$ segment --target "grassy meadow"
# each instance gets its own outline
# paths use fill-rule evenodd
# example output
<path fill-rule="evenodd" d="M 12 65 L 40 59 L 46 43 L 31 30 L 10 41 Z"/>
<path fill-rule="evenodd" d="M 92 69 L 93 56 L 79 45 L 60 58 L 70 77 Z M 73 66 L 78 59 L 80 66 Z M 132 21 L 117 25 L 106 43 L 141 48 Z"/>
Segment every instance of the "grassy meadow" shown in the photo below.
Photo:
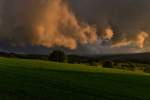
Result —
<path fill-rule="evenodd" d="M 89 66 L 85 65 L 71 64 L 60 63 L 38 60 L 31 60 L 12 58 L 6 58 L 0 57 L 0 100 L 150 100 L 150 74 L 145 73 L 141 72 L 135 72 L 116 69 L 107 69 L 99 67 Z"/>

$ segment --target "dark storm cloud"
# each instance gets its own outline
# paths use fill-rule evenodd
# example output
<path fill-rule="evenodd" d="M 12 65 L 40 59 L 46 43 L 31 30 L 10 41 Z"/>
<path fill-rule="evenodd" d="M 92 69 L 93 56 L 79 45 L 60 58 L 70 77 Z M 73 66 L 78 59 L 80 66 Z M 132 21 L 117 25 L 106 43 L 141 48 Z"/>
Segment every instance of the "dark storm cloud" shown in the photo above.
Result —
<path fill-rule="evenodd" d="M 44 46 L 48 48 L 50 48 L 56 46 L 60 46 L 72 49 L 76 48 L 78 44 L 86 44 L 91 43 L 89 44 L 96 42 L 97 37 L 96 34 L 96 29 L 93 27 L 89 25 L 82 22 L 82 25 L 77 19 L 71 11 L 67 4 L 64 0 L 12 0 L 4 0 L 2 14 L 2 28 L 1 39 L 5 39 L 12 42 L 13 45 L 20 45 L 24 46 L 26 44 L 37 45 Z"/>
<path fill-rule="evenodd" d="M 117 51 L 127 52 L 146 51 L 146 48 L 150 48 L 149 47 L 150 38 L 149 40 L 150 28 L 150 5 L 149 7 L 150 1 L 148 0 L 71 0 L 71 6 L 78 17 L 80 19 L 84 20 L 89 23 L 91 24 L 95 24 L 97 27 L 98 34 L 99 34 L 101 38 L 105 33 L 106 28 L 109 27 L 113 30 L 113 36 L 110 41 L 106 41 L 110 43 L 103 42 L 101 42 L 109 45 L 109 47 L 103 47 L 102 44 L 99 46 L 93 46 L 93 48 L 99 51 L 104 51 L 113 53 Z M 104 49 L 107 48 L 106 50 Z"/>
<path fill-rule="evenodd" d="M 149 7 L 150 1 L 148 0 L 71 0 L 72 2 L 72 6 L 74 10 L 79 17 L 80 18 L 85 20 L 90 23 L 95 24 L 96 24 L 99 29 L 104 28 L 108 26 L 111 26 L 115 32 L 119 34 L 124 33 L 129 33 L 129 37 L 142 30 L 145 31 L 150 31 L 148 27 L 149 27 L 150 23 L 149 16 L 150 18 L 150 5 Z"/>
<path fill-rule="evenodd" d="M 35 23 L 39 22 L 39 17 L 33 17 L 36 16 L 41 16 L 43 9 L 46 9 L 41 4 L 48 4 L 44 6 L 51 6 L 55 7 L 44 2 L 51 2 L 55 0 L 4 0 L 0 0 L 0 23 L 3 22 L 1 26 L 1 31 L 0 40 L 3 40 L 15 45 L 19 43 L 19 45 L 24 46 L 24 44 L 33 44 L 33 39 L 36 45 L 42 45 L 46 47 L 52 47 L 58 44 L 58 45 L 70 48 L 75 48 L 78 44 L 76 52 L 81 53 L 86 50 L 86 53 L 105 53 L 126 52 L 142 52 L 149 51 L 150 33 L 150 1 L 148 0 L 57 0 L 56 1 L 60 2 L 64 2 L 64 5 L 68 7 L 62 12 L 66 12 L 60 14 L 59 10 L 54 11 L 55 9 L 50 8 L 49 14 L 57 12 L 56 16 L 60 15 L 62 19 L 55 19 L 57 23 L 62 25 L 58 27 L 62 30 L 57 29 L 60 33 L 64 32 L 63 37 L 65 37 L 65 40 L 70 39 L 66 42 L 72 43 L 70 44 L 63 43 L 58 41 L 57 37 L 52 45 L 48 37 L 48 39 L 33 36 L 36 34 L 30 34 L 33 32 L 33 28 Z M 41 25 L 41 19 L 40 21 L 40 25 L 39 29 L 41 33 L 41 31 L 45 30 L 45 26 Z M 86 28 L 81 25 L 76 23 L 85 23 L 88 27 Z M 93 34 L 93 35 L 87 36 L 86 33 L 87 31 Z M 73 34 L 69 35 L 65 29 L 69 30 L 69 32 L 73 32 Z M 66 22 L 61 23 L 57 20 L 64 20 L 64 17 Z M 88 44 L 92 41 L 98 41 L 96 43 Z M 48 31 L 53 34 L 57 31 Z M 38 43 L 37 44 L 37 39 L 43 42 Z M 71 26 L 65 23 L 71 22 Z M 76 41 L 82 41 L 79 45 Z M 66 13 L 68 17 L 66 19 L 65 15 Z M 58 5 L 63 8 L 62 4 Z M 76 37 L 75 34 L 81 35 Z M 66 24 L 66 27 L 61 28 Z M 58 9 L 60 7 L 54 6 Z M 56 18 L 52 16 L 51 19 Z M 97 35 L 95 37 L 95 31 Z M 48 35 L 49 38 L 52 35 Z M 82 33 L 84 36 L 81 37 Z M 90 38 L 94 38 L 92 40 Z M 75 28 L 75 30 L 72 29 Z M 43 24 L 46 25 L 48 24 Z M 58 25 L 53 25 L 56 26 Z M 96 32 L 95 30 L 96 27 Z"/>

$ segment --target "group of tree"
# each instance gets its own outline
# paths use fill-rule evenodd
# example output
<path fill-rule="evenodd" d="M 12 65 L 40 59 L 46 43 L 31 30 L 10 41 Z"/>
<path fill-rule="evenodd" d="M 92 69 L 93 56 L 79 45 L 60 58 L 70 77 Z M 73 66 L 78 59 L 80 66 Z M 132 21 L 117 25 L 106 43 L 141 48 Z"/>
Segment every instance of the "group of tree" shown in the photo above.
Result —
<path fill-rule="evenodd" d="M 146 65 L 139 64 L 135 63 L 127 62 L 120 63 L 122 62 L 115 62 L 111 60 L 100 61 L 92 59 L 93 60 L 91 60 L 87 58 L 79 57 L 74 55 L 73 57 L 73 55 L 69 57 L 68 58 L 64 51 L 59 50 L 55 50 L 51 53 L 50 54 L 48 59 L 51 61 L 60 62 L 76 63 L 80 63 L 87 64 L 91 66 L 97 66 L 99 65 L 105 68 L 116 68 L 121 69 L 132 70 L 132 71 L 136 70 L 140 70 L 146 72 L 150 72 L 150 67 L 146 67 Z"/>
<path fill-rule="evenodd" d="M 55 50 L 51 53 L 50 54 L 48 58 L 50 61 L 62 62 L 66 62 L 67 60 L 67 56 L 64 51 L 59 50 Z"/>
<path fill-rule="evenodd" d="M 96 57 L 92 58 L 87 56 L 86 58 L 86 56 L 70 55 L 66 55 L 66 53 L 64 51 L 60 50 L 55 50 L 51 52 L 48 56 L 44 55 L 32 55 L 22 54 L 8 53 L 0 52 L 0 56 L 9 57 L 23 58 L 28 59 L 36 59 L 47 60 L 57 62 L 73 63 L 84 64 L 91 66 L 100 66 L 106 68 L 114 68 L 121 69 L 132 70 L 132 71 L 136 70 L 140 70 L 145 72 L 149 72 L 150 74 L 150 69 L 149 65 L 150 65 L 149 63 L 144 63 L 132 61 L 123 61 L 123 62 L 121 61 L 109 59 L 102 58 Z"/>

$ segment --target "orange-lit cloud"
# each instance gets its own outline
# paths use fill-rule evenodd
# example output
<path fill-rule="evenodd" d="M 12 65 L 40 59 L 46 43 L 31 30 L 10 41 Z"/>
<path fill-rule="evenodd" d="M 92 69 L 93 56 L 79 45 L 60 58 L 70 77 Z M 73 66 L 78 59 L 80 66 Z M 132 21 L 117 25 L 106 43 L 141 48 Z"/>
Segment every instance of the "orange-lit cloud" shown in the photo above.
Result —
<path fill-rule="evenodd" d="M 110 38 L 111 40 L 114 34 L 113 30 L 109 27 L 105 29 L 105 38 L 110 40 Z"/>
<path fill-rule="evenodd" d="M 144 32 L 140 32 L 136 35 L 138 36 L 132 37 L 132 38 L 128 40 L 129 39 L 124 39 L 118 42 L 111 46 L 114 47 L 118 47 L 131 46 L 135 46 L 142 49 L 143 47 L 144 49 L 146 39 L 149 37 L 148 33 Z"/>
<path fill-rule="evenodd" d="M 42 12 L 39 12 L 39 17 L 36 23 L 37 25 L 34 26 L 35 30 L 34 35 L 35 37 L 32 44 L 46 46 L 44 47 L 62 46 L 67 48 L 74 49 L 77 47 L 78 43 L 85 44 L 91 43 L 95 43 L 97 41 L 97 37 L 96 30 L 94 27 L 87 25 L 89 24 L 84 24 L 78 21 L 74 14 L 71 11 L 68 7 L 66 3 L 61 0 L 52 0 Z"/>
<path fill-rule="evenodd" d="M 150 7 L 149 6 L 150 1 L 146 0 L 136 1 L 138 0 L 129 1 L 131 0 L 114 0 L 116 1 L 108 0 L 49 0 L 0 0 L 0 42 L 9 44 L 9 46 L 27 46 L 36 47 L 36 46 L 48 49 L 56 46 L 64 48 L 68 48 L 72 50 L 77 49 L 81 51 L 86 51 L 82 48 L 88 48 L 90 52 L 93 50 L 100 52 L 102 48 L 105 52 L 113 50 L 116 52 L 127 48 L 128 49 L 135 48 L 131 50 L 145 51 L 143 50 L 150 47 L 149 46 L 150 41 L 149 37 L 150 31 L 149 25 L 150 26 L 149 16 L 150 16 L 149 12 Z"/>

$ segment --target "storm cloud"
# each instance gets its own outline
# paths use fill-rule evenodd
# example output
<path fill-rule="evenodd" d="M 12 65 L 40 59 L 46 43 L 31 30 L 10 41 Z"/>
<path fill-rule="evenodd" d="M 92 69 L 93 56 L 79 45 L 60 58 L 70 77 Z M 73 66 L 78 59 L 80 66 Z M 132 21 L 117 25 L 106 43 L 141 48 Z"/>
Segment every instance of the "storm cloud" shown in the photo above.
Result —
<path fill-rule="evenodd" d="M 25 46 L 29 45 L 33 46 L 42 46 L 46 48 L 52 48 L 57 46 L 62 47 L 68 48 L 78 53 L 82 54 L 86 50 L 87 54 L 111 53 L 126 52 L 149 52 L 150 32 L 150 5 L 149 7 L 150 1 L 148 0 L 0 0 L 0 26 L 1 31 L 0 36 L 0 42 L 7 42 L 11 46 Z"/>

